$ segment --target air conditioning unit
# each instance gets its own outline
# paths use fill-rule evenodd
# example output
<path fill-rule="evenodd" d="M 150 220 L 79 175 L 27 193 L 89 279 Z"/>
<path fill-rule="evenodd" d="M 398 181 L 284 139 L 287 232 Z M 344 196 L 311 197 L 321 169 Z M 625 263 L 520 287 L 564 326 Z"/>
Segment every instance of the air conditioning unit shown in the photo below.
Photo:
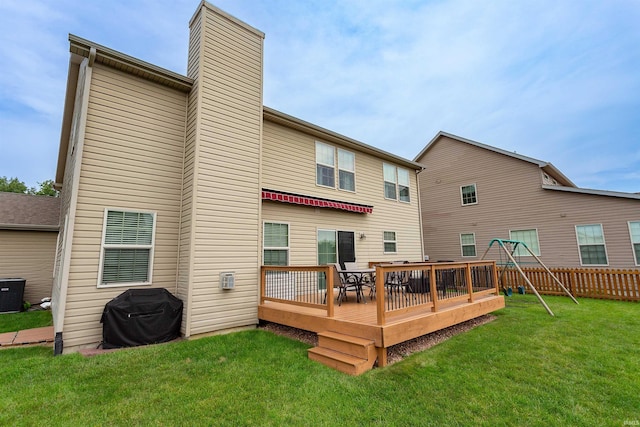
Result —
<path fill-rule="evenodd" d="M 224 290 L 227 290 L 234 289 L 235 283 L 235 273 L 233 272 L 223 272 L 221 273 L 220 274 L 220 288 Z"/>

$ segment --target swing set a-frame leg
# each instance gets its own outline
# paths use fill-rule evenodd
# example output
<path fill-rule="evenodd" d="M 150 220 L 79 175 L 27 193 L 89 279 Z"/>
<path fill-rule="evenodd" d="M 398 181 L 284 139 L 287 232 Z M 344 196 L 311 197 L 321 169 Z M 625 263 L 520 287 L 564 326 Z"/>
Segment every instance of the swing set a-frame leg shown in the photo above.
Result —
<path fill-rule="evenodd" d="M 525 246 L 528 251 L 545 270 L 563 290 L 576 304 L 579 304 L 577 300 L 574 297 L 568 290 L 556 277 L 542 262 L 529 248 Z"/>
<path fill-rule="evenodd" d="M 514 265 L 520 274 L 532 290 L 540 302 L 551 316 L 555 316 L 551 310 L 542 298 L 536 289 L 527 277 L 515 260 L 511 254 L 505 248 L 505 252 L 509 258 L 514 264 Z"/>

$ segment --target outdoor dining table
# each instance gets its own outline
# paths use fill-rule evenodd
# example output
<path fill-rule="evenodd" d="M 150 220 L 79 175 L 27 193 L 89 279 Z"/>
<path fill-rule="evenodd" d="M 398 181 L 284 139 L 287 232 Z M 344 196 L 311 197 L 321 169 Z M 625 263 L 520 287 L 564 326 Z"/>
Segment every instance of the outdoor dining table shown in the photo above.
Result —
<path fill-rule="evenodd" d="M 341 270 L 340 273 L 344 274 L 345 278 L 353 277 L 355 281 L 356 292 L 356 296 L 357 302 L 360 302 L 360 296 L 362 299 L 366 304 L 366 299 L 363 293 L 362 288 L 363 284 L 365 283 L 365 279 L 369 278 L 369 283 L 375 283 L 375 276 L 376 268 L 365 268 L 363 269 L 357 269 Z"/>

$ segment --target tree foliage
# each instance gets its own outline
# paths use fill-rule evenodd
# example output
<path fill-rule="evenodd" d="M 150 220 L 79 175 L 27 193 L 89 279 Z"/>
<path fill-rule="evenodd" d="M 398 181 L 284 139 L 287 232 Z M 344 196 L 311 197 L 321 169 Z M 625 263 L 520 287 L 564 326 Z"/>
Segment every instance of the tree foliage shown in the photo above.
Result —
<path fill-rule="evenodd" d="M 57 197 L 59 193 L 58 191 L 54 189 L 54 180 L 46 180 L 42 182 L 38 182 L 39 188 L 33 187 L 27 187 L 27 185 L 16 177 L 10 178 L 4 176 L 0 178 L 0 192 L 9 192 L 25 194 L 40 195 L 52 196 Z"/>

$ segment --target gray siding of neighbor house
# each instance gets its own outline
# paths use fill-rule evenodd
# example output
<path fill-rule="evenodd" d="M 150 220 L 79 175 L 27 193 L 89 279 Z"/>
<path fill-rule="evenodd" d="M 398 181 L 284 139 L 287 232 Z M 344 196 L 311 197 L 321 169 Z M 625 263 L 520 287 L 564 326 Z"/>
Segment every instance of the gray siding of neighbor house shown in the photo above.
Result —
<path fill-rule="evenodd" d="M 635 264 L 627 221 L 640 221 L 640 200 L 548 190 L 542 189 L 543 175 L 538 165 L 517 159 L 442 136 L 418 161 L 427 167 L 419 176 L 422 202 L 422 212 L 425 252 L 431 259 L 472 260 L 481 258 L 492 238 L 509 239 L 509 230 L 537 229 L 542 261 L 548 266 L 567 267 L 581 267 L 575 225 L 602 224 L 610 268 L 634 268 Z M 461 257 L 460 233 L 475 233 L 477 257 Z M 478 204 L 461 206 L 460 186 L 476 184 Z M 499 258 L 498 250 L 491 250 L 489 257 Z M 521 257 L 522 262 L 536 262 L 530 257 Z"/>

